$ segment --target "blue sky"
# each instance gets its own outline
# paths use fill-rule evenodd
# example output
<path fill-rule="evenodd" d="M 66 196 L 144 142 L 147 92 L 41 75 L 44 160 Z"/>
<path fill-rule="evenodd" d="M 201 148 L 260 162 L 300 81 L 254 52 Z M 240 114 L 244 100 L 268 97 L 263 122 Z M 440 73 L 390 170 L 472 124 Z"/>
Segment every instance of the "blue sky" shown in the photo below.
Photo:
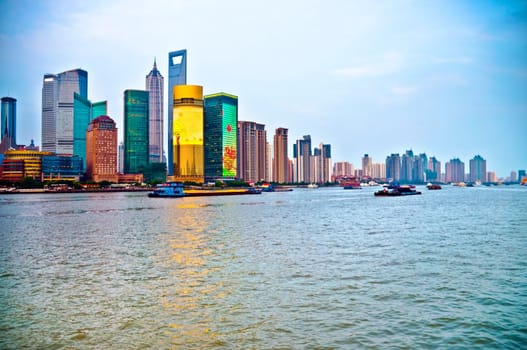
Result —
<path fill-rule="evenodd" d="M 203 85 L 205 94 L 223 91 L 239 96 L 239 119 L 265 123 L 270 143 L 277 127 L 289 128 L 290 144 L 304 135 L 311 135 L 313 144 L 331 144 L 333 161 L 350 161 L 359 169 L 361 156 L 367 152 L 375 162 L 383 162 L 389 153 L 403 153 L 409 149 L 438 158 L 443 164 L 456 156 L 465 162 L 467 172 L 470 159 L 479 154 L 487 160 L 487 168 L 502 177 L 527 166 L 527 1 L 419 1 L 403 0 L 381 1 L 267 1 L 263 2 L 198 0 L 194 1 L 32 1 L 0 0 L 0 95 L 17 98 L 17 142 L 28 144 L 31 138 L 40 145 L 42 75 L 77 68 L 88 70 L 88 96 L 91 101 L 109 100 L 109 114 L 122 130 L 123 90 L 142 89 L 155 57 L 167 84 L 167 57 L 170 50 L 188 49 L 188 83 Z"/>

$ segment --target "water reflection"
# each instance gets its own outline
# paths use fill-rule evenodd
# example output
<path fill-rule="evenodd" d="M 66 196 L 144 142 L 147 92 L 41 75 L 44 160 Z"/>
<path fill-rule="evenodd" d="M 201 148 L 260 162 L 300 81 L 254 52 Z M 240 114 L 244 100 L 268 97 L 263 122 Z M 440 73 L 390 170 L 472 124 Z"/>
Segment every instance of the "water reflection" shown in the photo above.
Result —
<path fill-rule="evenodd" d="M 167 333 L 171 338 L 170 342 L 174 345 L 191 345 L 219 344 L 218 334 L 215 328 L 218 306 L 227 295 L 227 290 L 217 274 L 221 272 L 222 266 L 216 263 L 219 258 L 214 242 L 214 232 L 211 228 L 212 213 L 206 210 L 208 204 L 202 200 L 186 200 L 185 202 L 178 203 L 172 210 L 169 224 L 172 230 L 169 239 L 170 252 L 168 263 L 172 270 L 171 283 L 166 289 L 161 301 L 163 306 L 171 316 Z"/>

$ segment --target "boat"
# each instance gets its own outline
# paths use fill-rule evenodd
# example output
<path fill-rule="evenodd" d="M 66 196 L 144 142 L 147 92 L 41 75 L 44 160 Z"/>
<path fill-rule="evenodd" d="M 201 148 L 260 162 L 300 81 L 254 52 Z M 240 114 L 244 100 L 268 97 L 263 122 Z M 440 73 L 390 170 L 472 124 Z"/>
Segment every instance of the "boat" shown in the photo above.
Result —
<path fill-rule="evenodd" d="M 373 194 L 376 196 L 400 196 L 415 195 L 419 195 L 422 193 L 419 191 L 414 190 L 416 189 L 409 186 L 397 186 L 399 187 L 390 188 L 384 187 L 383 190 L 378 191 Z"/>
<path fill-rule="evenodd" d="M 307 188 L 316 188 L 320 187 L 318 185 L 314 183 L 311 183 L 307 185 Z"/>
<path fill-rule="evenodd" d="M 150 197 L 157 198 L 178 198 L 186 196 L 184 189 L 184 185 L 179 182 L 166 182 L 168 183 L 157 184 L 155 190 L 147 195 Z"/>
<path fill-rule="evenodd" d="M 207 196 L 217 196 L 238 195 L 259 194 L 263 193 L 261 189 L 255 188 L 249 187 L 251 188 L 238 188 L 216 189 L 192 189 L 184 190 L 184 196 L 188 197 Z"/>
<path fill-rule="evenodd" d="M 427 187 L 428 190 L 439 190 L 443 188 L 438 184 L 436 184 L 428 183 L 426 187 Z"/>
<path fill-rule="evenodd" d="M 200 188 L 184 189 L 184 185 L 179 182 L 166 182 L 168 183 L 158 184 L 154 190 L 154 191 L 148 194 L 149 197 L 158 198 L 176 198 L 187 197 L 210 196 L 244 195 L 247 194 L 260 194 L 263 190 L 255 188 L 238 188 L 216 189 L 204 189 Z"/>

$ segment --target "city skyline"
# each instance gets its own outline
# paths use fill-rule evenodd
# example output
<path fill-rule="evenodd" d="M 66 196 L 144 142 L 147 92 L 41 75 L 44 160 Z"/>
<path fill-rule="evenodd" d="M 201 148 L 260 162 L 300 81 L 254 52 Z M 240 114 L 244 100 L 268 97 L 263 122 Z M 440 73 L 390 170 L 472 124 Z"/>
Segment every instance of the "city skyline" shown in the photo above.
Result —
<path fill-rule="evenodd" d="M 348 161 L 359 166 L 363 154 L 368 153 L 375 163 L 382 161 L 390 154 L 412 149 L 434 156 L 443 164 L 456 157 L 467 163 L 477 153 L 487 159 L 487 168 L 502 177 L 526 167 L 522 152 L 527 145 L 521 126 L 526 119 L 527 64 L 525 3 L 486 4 L 466 2 L 416 3 L 398 1 L 387 4 L 370 4 L 362 2 L 337 2 L 330 8 L 309 0 L 301 13 L 294 4 L 283 4 L 278 12 L 274 10 L 276 3 L 254 4 L 232 1 L 223 3 L 179 4 L 156 2 L 148 6 L 98 3 L 41 2 L 37 4 L 22 2 L 1 4 L 0 44 L 4 54 L 0 60 L 0 95 L 17 98 L 17 141 L 27 145 L 32 138 L 40 145 L 41 78 L 46 73 L 81 68 L 90 73 L 89 100 L 108 100 L 108 115 L 123 126 L 122 92 L 127 89 L 142 89 L 144 76 L 155 55 L 161 75 L 169 77 L 167 53 L 182 49 L 188 50 L 188 82 L 203 85 L 205 94 L 227 91 L 239 96 L 239 119 L 265 124 L 270 135 L 279 127 L 288 128 L 290 140 L 296 140 L 307 134 L 332 146 L 333 162 Z M 137 21 L 150 15 L 156 22 L 156 35 L 153 39 L 136 26 Z M 210 41 L 210 32 L 218 27 L 227 34 L 233 34 L 227 49 L 221 41 Z M 205 18 L 199 31 L 192 30 L 197 15 Z M 231 19 L 218 25 L 219 11 Z M 171 26 L 173 15 L 179 20 L 176 26 Z M 266 25 L 269 17 L 274 26 Z M 292 157 L 291 143 L 287 153 Z"/>

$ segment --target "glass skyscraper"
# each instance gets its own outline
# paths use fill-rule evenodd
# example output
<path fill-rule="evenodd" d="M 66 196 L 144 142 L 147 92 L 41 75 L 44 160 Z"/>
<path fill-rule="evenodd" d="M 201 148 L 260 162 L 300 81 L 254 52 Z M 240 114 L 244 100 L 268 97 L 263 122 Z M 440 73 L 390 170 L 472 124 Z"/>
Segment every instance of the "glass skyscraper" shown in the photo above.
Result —
<path fill-rule="evenodd" d="M 149 92 L 149 151 L 150 163 L 159 163 L 163 162 L 163 123 L 164 79 L 157 68 L 155 58 L 153 68 L 146 77 L 145 90 Z"/>
<path fill-rule="evenodd" d="M 54 152 L 58 154 L 66 154 L 70 155 L 74 154 L 74 93 L 77 93 L 81 98 L 87 99 L 87 93 L 88 73 L 81 69 L 76 69 L 63 72 L 56 75 L 50 74 L 46 74 L 44 77 L 42 93 L 42 150 L 47 151 Z"/>
<path fill-rule="evenodd" d="M 238 97 L 233 95 L 221 93 L 204 96 L 204 147 L 205 169 L 205 180 L 228 179 L 233 179 L 237 177 L 237 139 Z"/>
<path fill-rule="evenodd" d="M 107 102 L 105 101 L 94 103 L 93 104 L 87 99 L 76 93 L 74 93 L 74 110 L 73 115 L 74 131 L 73 138 L 74 136 L 73 145 L 73 154 L 78 156 L 82 159 L 83 169 L 86 169 L 86 131 L 90 122 L 97 117 L 103 115 L 107 115 Z"/>
<path fill-rule="evenodd" d="M 1 127 L 0 142 L 1 148 L 0 152 L 2 153 L 11 148 L 16 148 L 16 99 L 11 97 L 2 97 L 1 100 Z"/>
<path fill-rule="evenodd" d="M 139 173 L 149 164 L 149 95 L 148 91 L 136 90 L 126 90 L 124 93 L 124 173 L 134 174 Z"/>
<path fill-rule="evenodd" d="M 173 124 L 174 120 L 173 109 L 173 100 L 174 86 L 181 85 L 186 85 L 187 81 L 186 73 L 187 69 L 187 50 L 180 50 L 178 51 L 169 52 L 168 59 L 168 73 L 169 71 L 168 92 L 169 97 L 168 99 L 168 157 L 167 161 L 168 165 L 168 175 L 174 175 L 174 161 L 173 148 L 174 142 L 173 138 L 174 128 Z"/>
<path fill-rule="evenodd" d="M 185 181 L 204 182 L 204 146 L 203 87 L 195 85 L 175 85 L 173 91 L 173 132 L 172 136 L 173 144 L 171 145 L 173 157 L 173 179 L 176 181 Z"/>

